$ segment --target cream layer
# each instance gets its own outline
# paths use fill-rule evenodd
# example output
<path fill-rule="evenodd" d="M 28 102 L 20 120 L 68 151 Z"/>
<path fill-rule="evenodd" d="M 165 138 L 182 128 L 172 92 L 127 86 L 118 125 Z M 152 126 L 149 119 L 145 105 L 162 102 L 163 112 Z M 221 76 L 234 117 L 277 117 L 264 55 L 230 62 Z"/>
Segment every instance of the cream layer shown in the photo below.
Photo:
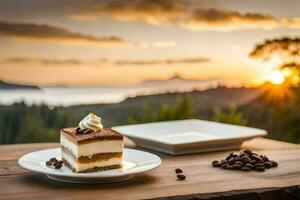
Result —
<path fill-rule="evenodd" d="M 99 161 L 88 163 L 79 163 L 75 162 L 73 158 L 69 155 L 63 152 L 62 153 L 62 158 L 66 160 L 71 166 L 73 168 L 78 172 L 85 170 L 87 170 L 96 167 L 103 167 L 115 165 L 122 165 L 122 158 L 112 158 L 108 160 L 103 161 Z"/>
<path fill-rule="evenodd" d="M 63 146 L 72 152 L 74 156 L 78 157 L 83 156 L 88 156 L 101 153 L 105 153 L 122 152 L 123 150 L 123 140 L 104 140 L 87 143 L 82 144 L 78 145 L 76 144 L 68 138 L 63 134 L 61 134 L 60 137 L 60 142 L 62 146 Z"/>

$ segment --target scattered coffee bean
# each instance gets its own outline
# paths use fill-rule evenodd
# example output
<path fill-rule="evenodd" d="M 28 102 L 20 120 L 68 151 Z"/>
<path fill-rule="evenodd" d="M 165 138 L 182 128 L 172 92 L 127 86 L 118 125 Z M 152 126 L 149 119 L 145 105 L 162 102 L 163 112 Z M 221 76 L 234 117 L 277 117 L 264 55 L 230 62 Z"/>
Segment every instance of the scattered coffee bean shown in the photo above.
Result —
<path fill-rule="evenodd" d="M 266 155 L 260 155 L 248 149 L 242 151 L 237 154 L 233 152 L 231 152 L 227 155 L 225 159 L 220 160 L 220 161 L 216 160 L 212 162 L 212 166 L 215 167 L 221 167 L 222 169 L 226 169 L 228 170 L 233 169 L 237 170 L 246 171 L 254 170 L 262 172 L 273 167 L 277 167 L 278 163 L 274 161 L 269 159 Z"/>
<path fill-rule="evenodd" d="M 276 161 L 272 160 L 270 161 L 272 165 L 272 167 L 277 167 L 278 165 L 278 163 Z"/>
<path fill-rule="evenodd" d="M 179 168 L 176 168 L 175 170 L 176 174 L 184 172 L 183 171 L 183 170 Z"/>
<path fill-rule="evenodd" d="M 186 178 L 186 176 L 182 174 L 177 174 L 177 179 L 180 180 L 185 180 Z"/>
<path fill-rule="evenodd" d="M 47 162 L 46 160 L 46 166 L 52 166 L 52 162 L 48 160 Z"/>

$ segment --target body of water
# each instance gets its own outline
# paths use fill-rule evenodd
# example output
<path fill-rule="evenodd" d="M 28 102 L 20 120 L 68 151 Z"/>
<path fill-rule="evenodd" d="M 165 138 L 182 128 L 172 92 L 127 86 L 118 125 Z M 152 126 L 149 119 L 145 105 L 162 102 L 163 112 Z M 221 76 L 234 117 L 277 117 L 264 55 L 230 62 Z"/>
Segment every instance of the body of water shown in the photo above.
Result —
<path fill-rule="evenodd" d="M 27 105 L 38 104 L 43 104 L 55 106 L 66 106 L 82 104 L 105 103 L 114 103 L 119 102 L 123 100 L 128 97 L 137 95 L 139 93 L 146 92 L 146 89 L 138 88 L 129 88 L 90 87 L 75 87 L 77 88 L 69 87 L 43 87 L 39 90 L 27 89 L 23 90 L 19 89 L 9 90 L 0 90 L 0 104 L 9 105 L 14 103 L 24 101 Z"/>
<path fill-rule="evenodd" d="M 209 83 L 201 84 L 196 86 L 194 85 L 187 85 L 181 88 L 177 86 L 171 87 L 170 86 L 166 87 L 141 86 L 115 87 L 41 87 L 41 90 L 35 89 L 18 89 L 6 90 L 0 89 L 0 104 L 5 105 L 10 105 L 17 102 L 24 102 L 28 105 L 38 104 L 44 104 L 52 106 L 66 106 L 84 104 L 109 103 L 115 103 L 120 102 L 129 97 L 133 97 L 139 95 L 145 95 L 176 91 L 190 91 L 194 89 L 204 90 L 209 87 L 213 87 L 217 84 L 211 82 Z"/>

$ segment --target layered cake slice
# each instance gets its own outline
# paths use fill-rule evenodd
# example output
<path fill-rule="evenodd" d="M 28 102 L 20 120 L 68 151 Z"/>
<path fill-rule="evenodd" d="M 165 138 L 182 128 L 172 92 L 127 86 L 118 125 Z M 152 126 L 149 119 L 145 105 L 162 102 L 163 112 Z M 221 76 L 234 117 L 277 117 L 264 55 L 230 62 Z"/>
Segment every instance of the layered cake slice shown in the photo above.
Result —
<path fill-rule="evenodd" d="M 65 165 L 70 168 L 73 172 L 82 173 L 93 172 L 112 169 L 121 168 L 122 166 L 123 138 L 121 134 L 111 129 L 107 128 L 103 128 L 100 117 L 92 113 L 91 113 L 80 122 L 78 127 L 70 128 L 66 128 L 62 129 L 60 134 L 61 150 L 62 159 Z"/>

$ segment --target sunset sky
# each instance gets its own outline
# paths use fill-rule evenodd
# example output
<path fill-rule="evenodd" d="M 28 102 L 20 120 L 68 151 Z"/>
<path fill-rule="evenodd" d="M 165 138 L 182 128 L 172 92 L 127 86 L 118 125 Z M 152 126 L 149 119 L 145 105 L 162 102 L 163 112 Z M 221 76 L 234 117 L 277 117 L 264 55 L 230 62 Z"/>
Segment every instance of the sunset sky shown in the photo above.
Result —
<path fill-rule="evenodd" d="M 18 83 L 46 85 L 125 85 L 136 84 L 147 79 L 166 79 L 177 73 L 188 79 L 199 79 L 218 78 L 224 80 L 230 84 L 243 84 L 248 85 L 262 83 L 274 69 L 276 62 L 267 63 L 249 58 L 249 54 L 255 45 L 269 39 L 286 36 L 295 37 L 300 35 L 300 1 L 264 0 L 184 0 L 180 1 L 162 0 L 133 0 L 129 1 L 89 0 L 81 1 L 75 0 L 51 0 L 47 1 L 33 0 L 0 0 L 0 80 Z"/>

